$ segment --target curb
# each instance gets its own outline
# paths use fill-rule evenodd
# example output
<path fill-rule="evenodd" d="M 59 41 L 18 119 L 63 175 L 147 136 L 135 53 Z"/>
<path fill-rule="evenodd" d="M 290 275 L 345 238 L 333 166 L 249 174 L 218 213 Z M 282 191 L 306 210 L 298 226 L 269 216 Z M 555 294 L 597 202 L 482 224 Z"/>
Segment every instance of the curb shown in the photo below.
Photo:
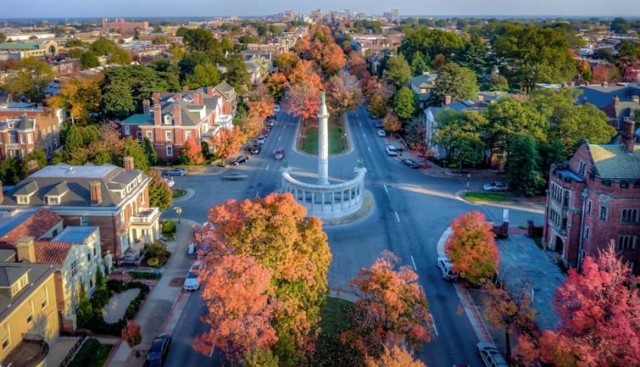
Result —
<path fill-rule="evenodd" d="M 179 320 L 186 305 L 186 300 L 188 297 L 188 293 L 183 291 L 182 290 L 180 295 L 174 302 L 162 329 L 164 333 L 172 335 L 178 321 Z"/>
<path fill-rule="evenodd" d="M 530 207 L 532 206 L 519 205 L 519 202 L 515 201 L 501 202 L 494 202 L 490 201 L 482 202 L 475 202 L 469 201 L 464 198 L 464 193 L 466 193 L 466 190 L 460 190 L 456 192 L 455 191 L 454 196 L 460 200 L 468 204 L 475 206 L 487 206 L 500 208 L 514 210 L 524 211 L 539 214 L 544 214 L 545 212 L 544 207 L 540 208 Z"/>
<path fill-rule="evenodd" d="M 461 304 L 478 339 L 480 341 L 493 343 L 493 339 L 488 331 L 483 319 L 480 314 L 477 307 L 468 292 L 466 288 L 456 283 L 453 284 Z M 447 240 L 451 235 L 452 231 L 450 227 L 448 227 L 438 240 L 437 249 L 438 256 L 446 256 L 445 249 L 445 244 Z"/>

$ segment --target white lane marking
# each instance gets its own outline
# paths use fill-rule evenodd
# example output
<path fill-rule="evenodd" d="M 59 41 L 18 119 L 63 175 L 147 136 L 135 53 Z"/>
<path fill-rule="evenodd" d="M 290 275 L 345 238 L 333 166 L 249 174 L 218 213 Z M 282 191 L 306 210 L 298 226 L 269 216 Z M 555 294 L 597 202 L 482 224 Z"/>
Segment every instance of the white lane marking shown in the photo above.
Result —
<path fill-rule="evenodd" d="M 368 146 L 367 147 L 370 153 L 371 152 L 372 152 L 371 148 Z"/>
<path fill-rule="evenodd" d="M 278 139 L 279 142 L 281 140 L 281 136 L 279 136 Z"/>
<path fill-rule="evenodd" d="M 257 199 L 259 195 L 259 191 L 257 191 L 254 199 Z"/>
<path fill-rule="evenodd" d="M 396 210 L 395 213 L 395 215 L 398 222 L 400 222 L 400 219 L 398 214 Z"/>
<path fill-rule="evenodd" d="M 265 169 L 266 171 L 267 169 L 268 171 L 270 164 L 268 164 Z"/>
<path fill-rule="evenodd" d="M 366 136 L 363 132 L 363 138 L 366 139 Z"/>
<path fill-rule="evenodd" d="M 387 187 L 386 184 L 382 186 L 384 187 L 386 193 L 388 194 L 389 192 Z"/>
<path fill-rule="evenodd" d="M 417 267 L 414 259 L 412 255 L 410 255 L 414 270 L 417 271 Z"/>
<path fill-rule="evenodd" d="M 436 335 L 436 336 L 440 336 L 439 335 L 435 322 L 436 321 L 432 319 L 433 327 L 434 331 Z"/>

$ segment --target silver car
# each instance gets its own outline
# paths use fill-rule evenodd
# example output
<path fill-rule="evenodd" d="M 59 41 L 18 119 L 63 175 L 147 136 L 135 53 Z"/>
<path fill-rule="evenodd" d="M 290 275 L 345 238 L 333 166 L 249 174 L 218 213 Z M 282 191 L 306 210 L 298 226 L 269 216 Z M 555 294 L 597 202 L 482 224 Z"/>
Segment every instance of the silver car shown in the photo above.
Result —
<path fill-rule="evenodd" d="M 483 185 L 483 189 L 486 191 L 493 192 L 505 192 L 509 190 L 509 188 L 507 184 L 503 182 L 499 181 L 495 181 L 493 182 L 487 183 Z"/>
<path fill-rule="evenodd" d="M 387 145 L 385 148 L 386 154 L 389 156 L 397 156 L 398 154 L 397 150 L 398 151 L 396 147 L 392 145 Z"/>
<path fill-rule="evenodd" d="M 453 272 L 453 263 L 451 263 L 450 259 L 443 256 L 437 257 L 437 266 L 441 274 L 442 278 L 448 281 L 456 281 L 459 275 Z"/>
<path fill-rule="evenodd" d="M 481 357 L 486 367 L 508 367 L 509 365 L 504 357 L 497 347 L 494 344 L 482 342 L 477 343 L 477 350 Z"/>

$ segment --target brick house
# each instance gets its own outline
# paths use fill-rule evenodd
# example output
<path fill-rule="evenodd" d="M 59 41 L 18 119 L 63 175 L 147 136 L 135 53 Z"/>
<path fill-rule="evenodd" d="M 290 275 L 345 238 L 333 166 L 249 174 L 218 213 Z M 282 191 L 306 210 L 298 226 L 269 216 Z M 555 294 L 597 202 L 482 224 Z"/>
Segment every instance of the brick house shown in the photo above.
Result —
<path fill-rule="evenodd" d="M 0 159 L 16 157 L 23 158 L 35 149 L 40 149 L 49 155 L 60 146 L 60 132 L 63 126 L 64 114 L 62 110 L 44 108 L 40 105 L 24 104 L 15 104 L 9 107 L 0 107 Z"/>
<path fill-rule="evenodd" d="M 93 166 L 73 166 L 62 164 L 46 167 L 32 174 L 5 193 L 0 194 L 0 210 L 7 211 L 22 208 L 45 208 L 63 218 L 65 226 L 99 226 L 102 254 L 108 266 L 113 255 L 117 261 L 129 248 L 138 249 L 143 245 L 155 241 L 159 235 L 159 208 L 149 207 L 149 197 L 148 186 L 151 179 L 141 171 L 134 168 L 134 163 L 132 157 L 125 157 L 125 169 L 111 165 Z"/>
<path fill-rule="evenodd" d="M 622 259 L 630 264 L 637 274 L 640 269 L 640 245 L 638 241 L 640 234 L 640 145 L 635 144 L 635 123 L 629 117 L 622 123 L 621 144 L 600 145 L 584 143 L 567 163 L 551 167 L 549 188 L 547 192 L 543 237 L 549 249 L 556 251 L 561 255 L 566 266 L 578 267 L 586 255 L 594 255 L 600 250 L 606 248 L 612 240 Z"/>
<path fill-rule="evenodd" d="M 149 100 L 143 100 L 143 113 L 130 116 L 121 122 L 121 132 L 123 136 L 132 136 L 138 139 L 147 138 L 153 145 L 159 159 L 170 162 L 176 161 L 181 148 L 187 140 L 193 138 L 198 142 L 207 140 L 216 135 L 221 128 L 233 129 L 232 121 L 236 106 L 235 90 L 224 82 L 217 86 L 175 93 L 153 93 L 153 106 Z"/>

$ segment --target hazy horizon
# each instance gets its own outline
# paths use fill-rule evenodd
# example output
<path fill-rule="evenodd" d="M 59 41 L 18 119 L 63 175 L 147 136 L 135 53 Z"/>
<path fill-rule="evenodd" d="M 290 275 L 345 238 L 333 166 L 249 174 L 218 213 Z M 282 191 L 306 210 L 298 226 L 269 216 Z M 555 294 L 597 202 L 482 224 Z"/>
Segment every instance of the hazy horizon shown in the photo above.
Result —
<path fill-rule="evenodd" d="M 543 0 L 489 0 L 482 2 L 467 0 L 450 0 L 446 2 L 435 0 L 397 0 L 386 2 L 379 1 L 351 0 L 345 8 L 345 2 L 336 0 L 326 0 L 321 2 L 288 0 L 254 1 L 244 0 L 103 0 L 23 0 L 14 2 L 11 7 L 4 7 L 0 19 L 29 19 L 78 18 L 121 17 L 138 18 L 151 17 L 155 18 L 166 17 L 265 16 L 281 13 L 286 10 L 292 10 L 299 14 L 307 15 L 312 10 L 319 8 L 325 13 L 329 10 L 349 10 L 353 12 L 362 12 L 368 15 L 379 15 L 394 8 L 399 9 L 400 16 L 421 15 L 419 16 L 499 17 L 640 17 L 640 0 L 559 0 L 551 2 Z"/>

